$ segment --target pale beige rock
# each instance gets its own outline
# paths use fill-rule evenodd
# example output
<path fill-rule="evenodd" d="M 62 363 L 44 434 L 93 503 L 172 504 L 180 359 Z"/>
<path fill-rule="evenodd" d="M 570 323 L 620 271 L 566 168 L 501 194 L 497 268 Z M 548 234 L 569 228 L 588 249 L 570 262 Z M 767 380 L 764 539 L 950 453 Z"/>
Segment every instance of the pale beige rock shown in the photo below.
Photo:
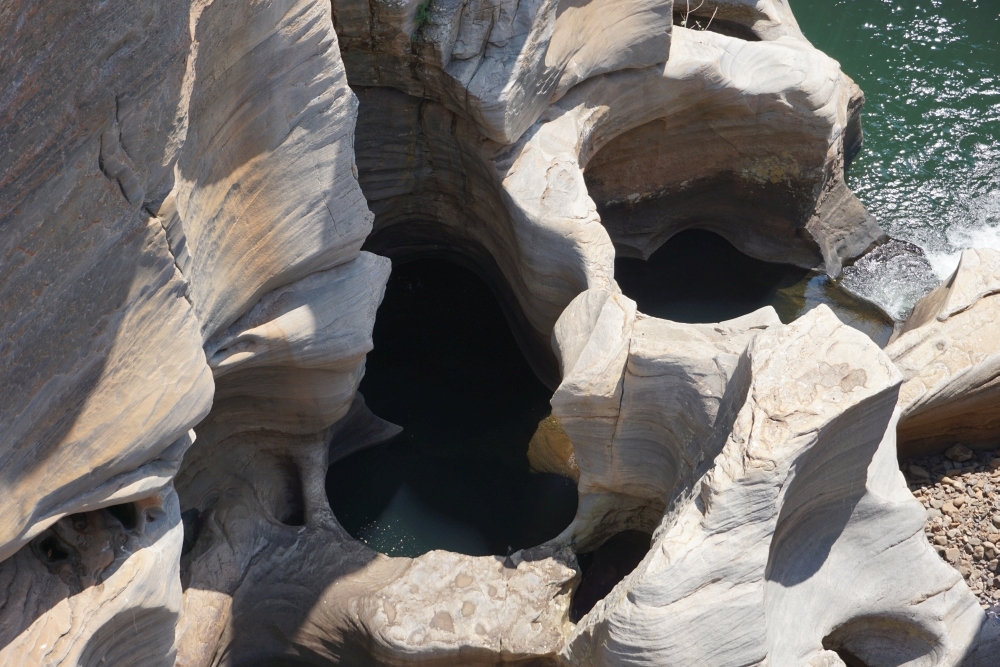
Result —
<path fill-rule="evenodd" d="M 680 4 L 643 0 L 404 1 L 200 0 L 134 5 L 6 7 L 0 11 L 0 81 L 9 93 L 0 109 L 0 220 L 7 225 L 0 246 L 1 351 L 0 580 L 10 582 L 0 612 L 0 657 L 25 664 L 171 664 L 175 631 L 178 666 L 266 664 L 294 656 L 339 664 L 756 664 L 843 665 L 837 651 L 901 662 L 929 646 L 941 665 L 988 654 L 997 641 L 972 596 L 922 538 L 923 519 L 895 466 L 892 435 L 898 371 L 872 344 L 821 308 L 785 328 L 768 309 L 722 324 L 684 325 L 643 316 L 613 281 L 615 253 L 647 256 L 677 231 L 695 224 L 718 232 L 749 254 L 838 272 L 843 261 L 864 252 L 882 233 L 843 183 L 843 167 L 860 145 L 860 90 L 803 38 L 785 0 L 734 0 L 698 7 L 681 28 Z M 358 391 L 388 262 L 360 248 L 395 257 L 440 254 L 476 267 L 494 288 L 532 364 L 554 387 L 552 424 L 533 461 L 579 477 L 580 505 L 575 521 L 555 540 L 504 559 L 433 552 L 412 560 L 379 555 L 344 532 L 325 498 L 329 462 L 399 433 L 367 410 Z M 575 627 L 566 616 L 579 572 L 573 555 L 628 527 L 658 531 L 644 563 Z M 958 280 L 946 303 L 947 323 L 969 315 L 992 298 L 990 278 Z M 176 479 L 186 535 L 169 485 Z"/>
<path fill-rule="evenodd" d="M 734 413 L 705 444 L 710 469 L 675 499 L 654 536 L 653 547 L 642 563 L 580 622 L 563 655 L 570 664 L 611 665 L 641 660 L 653 664 L 836 664 L 828 649 L 844 650 L 869 664 L 890 650 L 895 659 L 914 660 L 933 650 L 937 664 L 957 665 L 974 642 L 984 616 L 959 575 L 938 559 L 923 535 L 923 510 L 908 492 L 894 457 L 895 402 L 901 377 L 891 362 L 867 337 L 841 324 L 826 307 L 817 308 L 790 326 L 773 328 L 756 336 L 740 359 L 719 414 Z"/>
<path fill-rule="evenodd" d="M 209 361 L 218 379 L 215 401 L 211 414 L 199 425 L 203 435 L 218 441 L 237 431 L 265 428 L 290 433 L 310 434 L 322 431 L 347 413 L 362 377 L 365 356 L 372 348 L 371 334 L 376 311 L 389 273 L 389 260 L 364 252 L 353 261 L 330 270 L 320 272 L 269 293 L 226 331 L 206 344 Z"/>
<path fill-rule="evenodd" d="M 172 664 L 173 632 L 181 606 L 177 566 L 181 536 L 174 501 L 170 537 L 142 539 L 113 575 L 105 566 L 106 549 L 91 557 L 93 537 L 79 537 L 86 577 L 66 590 L 58 588 L 59 574 L 38 565 L 53 529 L 71 539 L 64 524 L 84 512 L 113 525 L 103 506 L 143 507 L 168 489 L 192 438 L 185 433 L 204 419 L 215 397 L 217 415 L 234 395 L 244 396 L 236 430 L 270 425 L 297 433 L 323 431 L 348 411 L 359 383 L 375 312 L 388 271 L 388 261 L 358 252 L 372 221 L 357 183 L 352 146 L 357 102 L 347 84 L 327 3 L 290 1 L 106 3 L 93 8 L 58 2 L 41 9 L 18 3 L 0 9 L 3 49 L 0 77 L 6 100 L 0 112 L 0 216 L 6 232 L 0 245 L 0 327 L 9 343 L 0 356 L 0 471 L 0 568 L 17 568 L 17 588 L 30 600 L 21 619 L 8 604 L 0 649 L 34 664 L 96 664 L 104 654 L 117 665 Z M 133 616 L 139 636 L 117 632 Z M 204 427 L 207 442 L 219 442 L 211 424 Z M 223 379 L 215 393 L 213 370 Z"/>
<path fill-rule="evenodd" d="M 157 458 L 178 458 L 184 452 L 169 448 L 208 412 L 214 385 L 202 351 L 198 324 L 186 295 L 189 286 L 176 267 L 160 222 L 148 212 L 169 191 L 169 170 L 177 151 L 172 142 L 188 44 L 185 2 L 159 1 L 140 6 L 126 2 L 109 2 L 86 11 L 72 4 L 7 3 L 0 12 L 0 88 L 5 90 L 0 119 L 0 355 L 0 560 L 10 557 L 36 535 L 67 514 L 154 493 L 168 484 L 171 473 Z"/>
<path fill-rule="evenodd" d="M 351 145 L 357 102 L 347 85 L 327 5 L 309 0 L 258 0 L 238 3 L 207 2 L 196 8 L 182 102 L 185 132 L 174 172 L 174 190 L 158 210 L 179 266 L 191 283 L 191 296 L 205 340 L 217 335 L 269 291 L 353 259 L 371 228 L 371 217 L 358 186 Z"/>
<path fill-rule="evenodd" d="M 498 654 L 512 660 L 545 657 L 553 659 L 562 648 L 572 585 L 577 574 L 570 551 L 543 547 L 514 554 L 509 568 L 502 557 L 473 557 L 436 550 L 415 559 L 379 555 L 348 535 L 337 522 L 326 499 L 324 481 L 329 452 L 341 449 L 340 437 L 286 435 L 273 432 L 240 433 L 213 447 L 194 447 L 177 482 L 186 505 L 199 510 L 202 532 L 193 551 L 182 560 L 186 608 L 179 635 L 178 666 L 212 665 L 223 656 L 232 663 L 275 660 L 289 651 L 304 651 L 328 661 L 352 664 L 398 665 L 437 661 L 462 665 L 495 664 Z"/>
<path fill-rule="evenodd" d="M 956 442 L 972 445 L 993 443 L 1000 432 L 1000 386 L 997 382 L 1000 363 L 1000 252 L 988 249 L 964 251 L 957 270 L 948 281 L 922 299 L 885 350 L 907 379 L 900 391 L 901 418 L 899 432 L 901 454 L 905 456 L 939 451 Z"/>
<path fill-rule="evenodd" d="M 578 551 L 587 551 L 624 529 L 653 530 L 675 495 L 684 491 L 712 460 L 705 460 L 704 449 L 714 427 L 731 417 L 718 412 L 739 358 L 753 334 L 781 323 L 771 307 L 719 325 L 681 324 L 621 311 L 620 303 L 632 304 L 619 296 L 590 290 L 576 299 L 557 322 L 553 344 L 573 363 L 552 399 L 553 415 L 558 418 L 573 446 L 573 457 L 580 469 L 580 503 L 576 518 L 558 539 L 573 544 Z M 593 332 L 586 340 L 582 332 Z"/>
<path fill-rule="evenodd" d="M 176 494 L 170 488 L 130 505 L 135 520 L 123 522 L 106 509 L 74 514 L 57 522 L 43 534 L 43 540 L 0 563 L 0 662 L 6 665 L 122 665 L 129 664 L 168 667 L 174 664 L 174 628 L 181 610 L 181 587 L 178 572 L 183 533 Z"/>

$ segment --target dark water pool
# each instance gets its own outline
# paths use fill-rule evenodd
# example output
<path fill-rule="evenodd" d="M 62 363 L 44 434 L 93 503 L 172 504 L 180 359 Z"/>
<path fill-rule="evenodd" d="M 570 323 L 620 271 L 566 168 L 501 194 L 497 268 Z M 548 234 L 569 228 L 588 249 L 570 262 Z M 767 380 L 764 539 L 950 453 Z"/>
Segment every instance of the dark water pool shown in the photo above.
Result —
<path fill-rule="evenodd" d="M 515 550 L 535 546 L 557 535 L 574 518 L 578 494 L 574 482 L 556 475 L 529 472 L 527 446 L 540 421 L 550 413 L 550 393 L 529 368 L 489 287 L 473 273 L 443 260 L 422 259 L 394 266 L 374 328 L 374 350 L 368 355 L 366 374 L 360 389 L 374 414 L 404 427 L 403 433 L 391 441 L 357 453 L 331 466 L 327 476 L 327 492 L 333 511 L 346 530 L 383 554 L 414 557 L 435 548 L 473 555 L 506 554 L 509 547 Z"/>
<path fill-rule="evenodd" d="M 851 296 L 823 274 L 788 265 L 765 262 L 745 255 L 720 236 L 709 231 L 692 229 L 677 234 L 645 260 L 633 258 L 617 258 L 615 264 L 615 277 L 624 294 L 636 301 L 640 312 L 673 321 L 692 323 L 711 323 L 732 319 L 769 305 L 774 307 L 783 322 L 789 323 L 822 303 L 829 306 L 841 321 L 865 333 L 880 345 L 884 345 L 892 331 L 892 321 L 872 305 Z"/>

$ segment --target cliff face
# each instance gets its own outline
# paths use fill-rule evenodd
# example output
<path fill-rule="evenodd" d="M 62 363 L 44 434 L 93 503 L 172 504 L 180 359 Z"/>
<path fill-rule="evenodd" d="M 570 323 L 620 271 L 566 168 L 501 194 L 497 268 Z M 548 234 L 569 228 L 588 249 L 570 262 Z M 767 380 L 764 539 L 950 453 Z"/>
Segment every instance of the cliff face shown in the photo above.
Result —
<path fill-rule="evenodd" d="M 922 535 L 922 513 L 894 464 L 896 422 L 909 439 L 934 439 L 963 423 L 991 433 L 992 380 L 962 370 L 993 368 L 983 354 L 950 361 L 948 382 L 931 379 L 925 348 L 940 329 L 956 328 L 961 351 L 979 350 L 973 332 L 992 302 L 991 256 L 969 256 L 944 293 L 930 296 L 886 353 L 821 307 L 787 327 L 768 309 L 725 323 L 687 326 L 643 315 L 613 280 L 615 254 L 647 257 L 677 232 L 693 226 L 714 230 L 747 254 L 837 274 L 885 236 L 843 182 L 843 168 L 860 146 L 861 90 L 806 41 L 785 2 L 729 0 L 690 8 L 658 0 L 402 1 L 217 0 L 35 4 L 13 0 L 0 12 L 0 591 L 0 662 L 25 665 L 407 664 L 812 664 L 985 664 L 999 636 L 959 576 L 941 562 Z M 357 390 L 390 262 L 422 255 L 442 255 L 474 268 L 493 287 L 535 372 L 553 387 L 551 437 L 533 443 L 533 458 L 580 481 L 578 517 L 555 540 L 504 559 L 435 552 L 413 559 L 379 555 L 343 531 L 325 498 L 324 474 L 334 460 L 399 432 L 368 410 Z M 650 550 L 638 567 L 576 624 L 567 615 L 580 572 L 575 556 L 630 528 L 653 532 Z"/>

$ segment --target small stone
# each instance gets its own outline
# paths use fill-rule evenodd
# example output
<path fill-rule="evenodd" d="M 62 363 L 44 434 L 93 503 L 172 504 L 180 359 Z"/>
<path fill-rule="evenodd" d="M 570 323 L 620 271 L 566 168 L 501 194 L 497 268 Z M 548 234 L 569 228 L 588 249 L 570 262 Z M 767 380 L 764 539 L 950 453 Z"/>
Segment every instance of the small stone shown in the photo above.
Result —
<path fill-rule="evenodd" d="M 973 556 L 978 560 L 983 560 L 985 553 L 985 549 L 981 546 L 977 546 L 973 548 Z"/>
<path fill-rule="evenodd" d="M 991 521 L 995 527 L 1000 528 L 1000 514 L 995 514 L 991 517 Z"/>
<path fill-rule="evenodd" d="M 930 506 L 935 509 L 940 509 L 944 505 L 944 501 L 937 498 L 930 499 Z"/>
<path fill-rule="evenodd" d="M 974 536 L 967 538 L 967 542 L 973 546 L 980 546 L 982 543 L 980 539 Z"/>
<path fill-rule="evenodd" d="M 907 467 L 907 471 L 911 477 L 918 479 L 930 479 L 930 473 L 924 468 L 915 464 L 911 464 Z"/>
<path fill-rule="evenodd" d="M 999 469 L 1000 469 L 1000 458 L 994 458 L 988 464 L 990 468 L 991 469 L 995 471 Z"/>
<path fill-rule="evenodd" d="M 960 555 L 959 548 L 952 547 L 945 550 L 945 558 L 948 562 L 952 563 L 956 563 L 958 560 Z"/>
<path fill-rule="evenodd" d="M 932 520 L 942 516 L 941 510 L 932 508 L 926 510 L 926 520 Z"/>
<path fill-rule="evenodd" d="M 955 514 L 959 511 L 955 506 L 951 500 L 945 502 L 941 508 L 941 512 L 947 515 L 951 515 Z"/>
<path fill-rule="evenodd" d="M 954 506 L 959 509 L 963 506 L 965 502 L 965 498 L 961 496 L 957 496 L 951 501 Z"/>
<path fill-rule="evenodd" d="M 945 451 L 945 456 L 952 461 L 960 462 L 964 462 L 974 458 L 975 454 L 967 447 L 960 444 L 956 444 Z"/>
<path fill-rule="evenodd" d="M 965 578 L 969 578 L 971 574 L 971 568 L 967 565 L 962 564 L 958 568 L 959 573 Z"/>
<path fill-rule="evenodd" d="M 934 537 L 934 543 L 941 546 L 945 546 L 947 543 L 947 539 L 945 536 L 939 535 Z"/>

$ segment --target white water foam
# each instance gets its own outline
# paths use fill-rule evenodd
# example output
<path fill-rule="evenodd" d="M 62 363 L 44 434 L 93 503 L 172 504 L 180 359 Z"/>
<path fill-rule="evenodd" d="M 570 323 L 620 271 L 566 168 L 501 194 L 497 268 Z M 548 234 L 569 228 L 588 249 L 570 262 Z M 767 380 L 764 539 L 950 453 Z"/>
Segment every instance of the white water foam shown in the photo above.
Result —
<path fill-rule="evenodd" d="M 1000 225 L 976 228 L 952 228 L 947 231 L 948 250 L 930 251 L 924 251 L 933 270 L 941 280 L 945 280 L 954 272 L 958 265 L 962 251 L 971 248 L 986 248 L 1000 250 Z"/>

